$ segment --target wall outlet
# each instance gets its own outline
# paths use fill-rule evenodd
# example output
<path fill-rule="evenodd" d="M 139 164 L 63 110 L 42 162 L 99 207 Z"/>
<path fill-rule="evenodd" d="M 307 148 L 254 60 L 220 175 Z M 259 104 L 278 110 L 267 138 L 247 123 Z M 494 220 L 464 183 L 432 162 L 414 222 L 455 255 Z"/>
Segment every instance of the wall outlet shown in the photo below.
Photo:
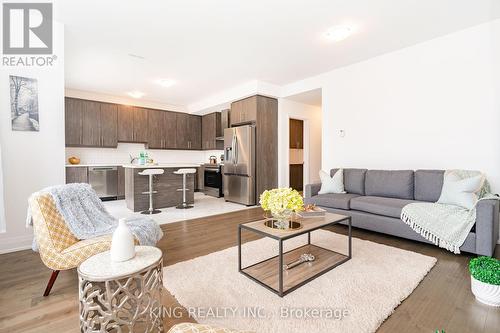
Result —
<path fill-rule="evenodd" d="M 339 129 L 338 132 L 338 136 L 343 138 L 344 136 L 345 138 L 345 130 L 341 129 Z"/>

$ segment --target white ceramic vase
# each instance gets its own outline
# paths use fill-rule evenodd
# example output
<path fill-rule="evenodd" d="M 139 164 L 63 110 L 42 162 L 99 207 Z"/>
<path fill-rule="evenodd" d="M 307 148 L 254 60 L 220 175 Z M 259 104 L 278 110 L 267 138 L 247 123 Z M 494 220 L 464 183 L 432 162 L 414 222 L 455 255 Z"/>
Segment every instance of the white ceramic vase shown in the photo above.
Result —
<path fill-rule="evenodd" d="M 113 234 L 111 248 L 110 250 L 111 260 L 115 262 L 121 262 L 126 261 L 132 259 L 135 255 L 135 250 L 134 237 L 126 223 L 124 219 L 119 219 L 118 227 L 116 229 Z"/>
<path fill-rule="evenodd" d="M 500 285 L 496 285 L 488 284 L 478 280 L 471 276 L 471 288 L 472 292 L 475 296 L 478 301 L 487 305 L 498 307 L 500 307 Z"/>

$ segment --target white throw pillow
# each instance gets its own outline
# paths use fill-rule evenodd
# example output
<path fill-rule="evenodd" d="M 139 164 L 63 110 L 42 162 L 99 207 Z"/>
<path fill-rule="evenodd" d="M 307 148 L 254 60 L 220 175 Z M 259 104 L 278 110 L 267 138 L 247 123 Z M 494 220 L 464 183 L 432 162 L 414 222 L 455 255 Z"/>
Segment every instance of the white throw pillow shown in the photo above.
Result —
<path fill-rule="evenodd" d="M 444 204 L 448 204 L 460 206 L 468 209 L 472 209 L 478 200 L 477 192 L 479 191 L 483 183 L 484 177 L 480 175 L 468 178 L 461 179 L 456 173 L 451 172 L 445 174 L 443 184 L 441 195 L 437 203 Z"/>
<path fill-rule="evenodd" d="M 319 175 L 321 180 L 321 188 L 318 194 L 335 193 L 346 193 L 344 189 L 343 174 L 343 169 L 338 169 L 332 178 L 328 173 L 327 173 L 320 169 Z"/>

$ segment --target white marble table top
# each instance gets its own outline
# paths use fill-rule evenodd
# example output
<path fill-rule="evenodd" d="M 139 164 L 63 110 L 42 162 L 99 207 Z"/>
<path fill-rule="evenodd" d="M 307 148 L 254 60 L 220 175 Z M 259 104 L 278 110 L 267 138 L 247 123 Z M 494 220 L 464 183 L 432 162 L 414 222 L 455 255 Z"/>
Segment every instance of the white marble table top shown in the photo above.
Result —
<path fill-rule="evenodd" d="M 162 251 L 156 247 L 148 246 L 135 246 L 136 252 L 135 257 L 127 261 L 121 262 L 113 262 L 110 257 L 110 251 L 102 252 L 91 257 L 84 261 L 78 268 L 78 274 L 90 281 L 103 281 L 117 279 L 129 276 L 142 270 L 158 262 L 162 257 Z"/>

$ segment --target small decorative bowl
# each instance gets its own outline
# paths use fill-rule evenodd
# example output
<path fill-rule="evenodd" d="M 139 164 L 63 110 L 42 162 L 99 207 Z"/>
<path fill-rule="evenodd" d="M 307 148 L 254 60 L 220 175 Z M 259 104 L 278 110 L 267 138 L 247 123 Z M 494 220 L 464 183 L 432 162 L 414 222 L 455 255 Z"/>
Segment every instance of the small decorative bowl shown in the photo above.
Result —
<path fill-rule="evenodd" d="M 79 164 L 80 163 L 80 159 L 76 157 L 73 156 L 68 159 L 68 160 L 70 164 L 75 165 Z"/>

